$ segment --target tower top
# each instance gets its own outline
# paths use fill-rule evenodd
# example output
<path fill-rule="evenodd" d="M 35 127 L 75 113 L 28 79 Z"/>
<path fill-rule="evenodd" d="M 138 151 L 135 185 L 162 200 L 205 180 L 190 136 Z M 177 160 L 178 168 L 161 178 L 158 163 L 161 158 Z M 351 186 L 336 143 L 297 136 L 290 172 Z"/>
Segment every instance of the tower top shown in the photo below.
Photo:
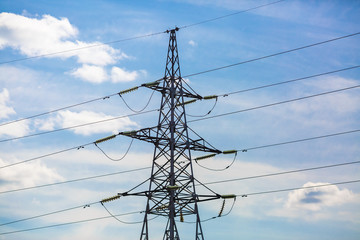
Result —
<path fill-rule="evenodd" d="M 174 29 L 166 30 L 166 33 L 174 33 L 180 29 L 181 28 L 175 27 Z"/>

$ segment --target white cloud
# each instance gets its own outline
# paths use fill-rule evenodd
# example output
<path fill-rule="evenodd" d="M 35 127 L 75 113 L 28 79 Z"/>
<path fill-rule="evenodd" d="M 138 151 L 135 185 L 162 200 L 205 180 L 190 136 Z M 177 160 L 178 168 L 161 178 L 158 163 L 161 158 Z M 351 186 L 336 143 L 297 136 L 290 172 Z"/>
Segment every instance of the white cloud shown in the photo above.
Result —
<path fill-rule="evenodd" d="M 113 67 L 111 71 L 111 78 L 112 82 L 116 83 L 119 82 L 128 82 L 136 80 L 139 75 L 140 74 L 136 71 L 127 71 L 121 68 L 117 67 Z"/>
<path fill-rule="evenodd" d="M 114 118 L 114 116 L 103 114 L 105 113 L 98 113 L 90 111 L 73 112 L 68 110 L 64 111 L 60 111 L 56 117 L 53 117 L 46 120 L 37 120 L 36 125 L 39 129 L 46 130 L 53 130 L 57 126 L 64 128 L 70 127 L 103 120 L 108 119 Z M 109 132 L 112 133 L 116 133 L 121 130 L 138 127 L 138 125 L 127 117 L 123 117 L 109 122 L 101 123 L 94 125 L 90 125 L 77 128 L 71 129 L 74 133 L 82 135 L 89 135 L 97 133 L 105 133 Z"/>
<path fill-rule="evenodd" d="M 7 104 L 10 98 L 9 92 L 5 87 L 1 93 L 0 91 L 0 119 L 4 118 L 8 118 L 9 115 L 17 113 L 15 111 L 12 107 L 8 107 Z"/>
<path fill-rule="evenodd" d="M 2 135 L 13 137 L 19 137 L 27 134 L 30 130 L 28 124 L 29 126 L 29 121 L 26 120 L 14 123 L 8 125 L 0 126 L 0 136 L 4 136 Z M 0 119 L 3 118 L 8 118 L 8 116 L 12 114 L 16 114 L 15 110 L 11 107 L 7 106 L 7 102 L 9 101 L 10 97 L 9 91 L 8 91 L 5 87 L 1 93 L 0 91 Z"/>
<path fill-rule="evenodd" d="M 293 209 L 291 208 L 300 209 L 304 209 L 314 211 L 318 211 L 325 207 L 328 207 L 340 205 L 350 202 L 354 201 L 356 195 L 347 189 L 340 190 L 337 186 L 334 185 L 332 186 L 297 190 L 293 191 L 288 194 L 288 198 L 286 204 L 286 208 Z M 309 182 L 305 184 L 304 183 L 303 187 L 308 187 L 327 184 L 328 183 L 315 183 Z"/>
<path fill-rule="evenodd" d="M 106 75 L 105 70 L 100 67 L 116 63 L 117 60 L 128 58 L 128 56 L 120 51 L 100 42 L 85 42 L 77 40 L 78 33 L 78 29 L 72 25 L 67 18 L 62 18 L 58 19 L 49 15 L 44 15 L 40 18 L 32 18 L 5 12 L 0 14 L 0 49 L 8 47 L 18 50 L 23 54 L 27 56 L 35 56 L 44 55 L 49 58 L 63 58 L 76 57 L 78 62 L 84 65 L 72 73 L 77 77 L 82 78 L 87 81 L 100 83 L 106 79 Z M 66 50 L 81 49 L 78 51 L 68 51 Z M 51 54 L 51 53 L 63 52 L 60 54 Z"/>
<path fill-rule="evenodd" d="M 34 162 L 32 163 L 26 163 L 19 165 L 15 167 L 11 167 L 2 172 L 0 179 L 3 182 L 0 186 L 1 191 L 11 190 L 11 189 L 34 186 L 41 184 L 64 180 L 63 177 L 58 174 L 55 169 L 51 169 L 46 166 L 40 162 Z M 3 166 L 8 164 L 4 160 L 0 159 L 0 165 Z"/>
<path fill-rule="evenodd" d="M 33 56 L 68 49 L 73 43 L 69 41 L 63 41 L 66 39 L 73 38 L 78 34 L 78 30 L 70 24 L 70 22 L 65 18 L 57 19 L 49 15 L 44 15 L 41 19 L 29 18 L 11 13 L 0 13 L 0 29 L 1 33 L 0 42 L 0 48 L 9 47 L 20 50 L 24 55 Z"/>
<path fill-rule="evenodd" d="M 195 41 L 191 40 L 187 43 L 190 45 L 194 47 L 195 46 L 197 46 L 197 43 Z"/>
<path fill-rule="evenodd" d="M 107 80 L 107 74 L 103 67 L 99 66 L 89 65 L 85 64 L 80 68 L 77 69 L 71 73 L 71 75 L 89 82 L 96 83 L 101 83 Z"/>
<path fill-rule="evenodd" d="M 358 222 L 360 217 L 352 214 L 353 209 L 358 207 L 358 204 L 360 199 L 360 195 L 353 192 L 346 188 L 341 189 L 335 185 L 330 186 L 322 187 L 317 187 L 306 189 L 302 189 L 291 191 L 285 199 L 278 199 L 277 204 L 284 204 L 281 206 L 275 207 L 275 209 L 269 211 L 267 215 L 295 219 L 303 219 L 307 221 L 317 221 L 327 219 L 332 219 L 336 218 L 337 221 Z M 328 184 L 321 182 L 308 182 L 302 186 L 305 187 L 309 187 L 319 185 Z"/>
<path fill-rule="evenodd" d="M 31 123 L 27 120 L 23 120 L 23 121 L 12 123 L 8 125 L 2 126 L 0 128 L 0 136 L 5 135 L 5 136 L 16 137 L 20 137 L 26 135 L 30 132 L 29 123 Z"/>

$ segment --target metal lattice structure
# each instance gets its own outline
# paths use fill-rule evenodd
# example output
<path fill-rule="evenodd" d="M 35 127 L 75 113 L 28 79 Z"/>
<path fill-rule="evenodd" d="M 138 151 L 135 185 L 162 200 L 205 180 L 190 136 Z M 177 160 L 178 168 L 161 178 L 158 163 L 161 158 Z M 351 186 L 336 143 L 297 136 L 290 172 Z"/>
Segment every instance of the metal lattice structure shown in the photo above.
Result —
<path fill-rule="evenodd" d="M 175 219 L 178 218 L 182 219 L 187 215 L 195 215 L 195 239 L 200 240 L 204 239 L 198 207 L 198 202 L 221 198 L 220 195 L 213 193 L 206 195 L 198 195 L 195 190 L 195 180 L 193 170 L 191 154 L 192 150 L 216 153 L 222 152 L 210 146 L 206 146 L 206 142 L 202 138 L 192 139 L 189 136 L 189 130 L 186 119 L 184 99 L 202 99 L 201 96 L 183 86 L 183 80 L 181 76 L 176 37 L 177 28 L 169 31 L 170 35 L 166 64 L 165 75 L 163 79 L 152 83 L 142 85 L 159 92 L 162 94 L 158 123 L 155 127 L 119 133 L 123 135 L 155 144 L 155 148 L 153 157 L 152 168 L 148 191 L 137 193 L 127 193 L 124 195 L 141 195 L 147 197 L 146 209 L 142 227 L 140 240 L 149 240 L 149 215 L 160 215 L 168 218 L 164 234 L 163 239 L 180 239 Z"/>

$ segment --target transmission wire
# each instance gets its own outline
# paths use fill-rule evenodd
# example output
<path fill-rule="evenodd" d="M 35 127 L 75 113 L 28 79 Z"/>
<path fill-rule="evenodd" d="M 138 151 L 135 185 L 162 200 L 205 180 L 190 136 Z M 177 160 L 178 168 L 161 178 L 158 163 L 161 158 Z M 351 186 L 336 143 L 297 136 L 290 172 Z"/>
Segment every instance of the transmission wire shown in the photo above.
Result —
<path fill-rule="evenodd" d="M 259 89 L 288 83 L 303 80 L 310 78 L 326 75 L 338 72 L 345 71 L 353 69 L 358 68 L 360 67 L 360 65 L 356 65 L 356 66 L 346 68 L 332 71 L 313 75 L 296 79 L 267 85 L 247 89 L 220 95 L 220 96 L 224 96 L 232 94 L 240 93 Z M 25 120 L 45 115 L 62 110 L 70 108 L 88 103 L 96 101 L 101 100 L 107 99 L 111 97 L 119 94 L 120 93 L 115 93 L 110 95 L 86 101 L 81 103 L 75 104 L 49 111 L 19 119 L 3 123 L 0 123 L 0 127 L 6 125 Z M 194 73 L 194 75 L 198 75 L 202 73 L 200 72 L 198 73 Z M 191 87 L 184 81 L 188 87 L 192 88 Z M 156 109 L 152 111 L 155 111 L 159 109 Z M 193 90 L 196 95 L 197 93 Z M 251 60 L 254 61 L 256 60 Z"/>
<path fill-rule="evenodd" d="M 300 172 L 316 170 L 334 167 L 347 166 L 345 165 L 359 164 L 360 162 L 360 161 L 355 161 L 351 162 L 348 162 L 336 164 L 321 166 L 309 168 L 293 170 L 267 174 L 259 175 L 252 176 L 239 178 L 223 180 L 216 181 L 204 183 L 206 185 L 208 185 L 222 183 L 237 181 L 241 181 L 245 180 L 252 179 L 267 177 L 276 176 L 280 175 L 296 173 Z"/>
<path fill-rule="evenodd" d="M 139 168 L 135 169 L 122 171 L 111 173 L 87 177 L 65 181 L 53 183 L 46 184 L 29 187 L 22 188 L 18 189 L 9 190 L 0 192 L 0 194 L 2 194 L 20 191 L 38 188 L 51 186 L 69 183 L 80 181 L 88 180 L 98 178 L 111 176 L 121 174 L 132 172 L 140 171 L 152 168 L 150 167 L 142 167 L 144 168 Z"/>
<path fill-rule="evenodd" d="M 218 17 L 205 20 L 195 23 L 187 25 L 178 28 L 182 29 L 195 26 L 198 25 L 210 22 L 225 18 L 239 14 L 244 13 L 249 11 L 258 9 L 264 7 L 272 5 L 285 1 L 286 0 L 281 0 L 273 2 L 272 2 L 265 4 L 250 8 L 249 8 L 245 10 L 238 11 L 233 13 L 221 16 Z"/>
<path fill-rule="evenodd" d="M 319 187 L 323 187 L 337 185 L 347 184 L 360 182 L 360 180 L 352 180 L 354 181 L 350 181 L 342 182 L 332 183 L 317 185 L 305 187 L 290 188 L 286 189 L 273 190 L 269 191 L 257 192 L 242 194 L 236 194 L 236 196 L 247 197 L 247 196 L 256 195 L 260 195 L 264 194 L 275 193 L 291 191 L 298 190 L 309 189 Z"/>
<path fill-rule="evenodd" d="M 85 205 L 82 205 L 65 209 L 43 214 L 35 216 L 22 219 L 9 222 L 0 224 L 0 226 L 8 225 L 16 223 L 33 219 L 38 218 L 55 214 L 72 210 L 80 208 L 85 208 L 85 207 L 93 205 L 99 203 L 99 201 L 96 202 L 90 203 L 89 203 Z"/>
<path fill-rule="evenodd" d="M 128 108 L 135 113 L 140 113 L 144 111 L 148 106 L 155 92 L 155 91 L 154 89 L 149 99 L 146 104 L 143 108 L 139 110 L 135 110 L 131 107 L 129 105 L 122 96 L 121 94 L 118 94 L 119 96 L 123 101 Z"/>
<path fill-rule="evenodd" d="M 117 159 L 112 158 L 107 154 L 106 154 L 104 150 L 99 147 L 97 143 L 94 143 L 97 148 L 110 160 L 115 161 L 120 161 L 124 159 L 127 155 L 132 145 L 134 138 L 132 138 L 128 148 L 127 149 L 125 153 L 121 158 Z"/>
<path fill-rule="evenodd" d="M 275 190 L 269 191 L 257 192 L 242 194 L 236 194 L 236 196 L 245 197 L 253 195 L 260 195 L 274 193 L 290 191 L 298 190 L 315 188 L 320 187 L 324 187 L 328 186 L 339 185 L 355 183 L 360 182 L 360 180 L 354 180 L 352 181 L 340 182 L 334 183 L 324 184 L 305 187 L 301 187 L 284 189 Z M 15 233 L 41 229 L 45 228 L 54 227 L 72 224 L 77 223 L 85 222 L 102 219 L 111 218 L 111 216 L 106 216 L 108 217 L 103 217 L 85 220 L 78 221 L 74 222 L 65 223 L 53 225 L 34 228 L 19 230 L 10 232 L 6 232 L 0 233 L 0 235 L 12 234 Z M 130 215 L 138 213 L 142 213 L 144 211 L 138 211 L 134 212 L 131 212 L 123 214 L 116 215 L 114 216 L 119 216 Z"/>
<path fill-rule="evenodd" d="M 113 216 L 106 216 L 104 217 L 100 217 L 89 219 L 77 221 L 70 222 L 58 224 L 51 225 L 39 227 L 32 228 L 19 230 L 8 232 L 6 232 L 0 233 L 0 235 L 15 234 L 13 233 L 25 232 L 34 230 L 38 230 L 47 228 L 63 226 L 68 225 L 80 223 L 86 222 L 99 220 L 111 218 Z M 120 216 L 132 215 L 135 214 L 144 212 L 142 211 L 137 211 L 135 212 L 128 212 L 128 213 L 113 215 L 117 217 Z"/>
<path fill-rule="evenodd" d="M 357 85 L 349 87 L 335 90 L 334 90 L 321 93 L 313 95 L 306 96 L 288 100 L 282 101 L 264 105 L 259 106 L 231 112 L 224 113 L 216 115 L 210 116 L 192 120 L 186 121 L 189 122 L 193 122 L 205 120 L 220 117 L 235 114 L 248 111 L 264 108 L 273 106 L 287 103 L 297 101 L 315 97 L 321 96 L 329 94 L 335 93 L 352 89 L 360 87 L 360 85 Z"/>
<path fill-rule="evenodd" d="M 235 155 L 231 163 L 227 166 L 223 168 L 218 169 L 206 167 L 207 166 L 202 165 L 197 161 L 200 161 L 195 159 L 196 164 L 201 167 L 210 171 L 224 171 L 231 167 L 234 163 L 236 159 L 237 155 L 237 151 L 234 155 Z"/>
<path fill-rule="evenodd" d="M 109 45 L 121 42 L 133 40 L 142 38 L 149 37 L 166 33 L 168 33 L 167 29 L 166 31 L 162 31 L 153 33 L 146 34 L 132 37 L 107 42 L 81 47 L 65 50 L 51 53 L 34 56 L 30 57 L 22 58 L 6 61 L 0 62 L 0 64 L 4 64 L 21 61 L 49 56 L 54 55 L 70 52 L 77 51 L 85 49 L 97 47 L 107 45 Z M 193 26 L 203 24 L 209 22 L 214 21 L 235 15 L 253 10 L 271 5 L 281 2 L 286 0 L 282 0 L 270 3 L 261 5 L 244 10 L 214 18 L 195 23 L 179 27 L 179 29 L 189 28 Z"/>
<path fill-rule="evenodd" d="M 335 38 L 328 40 L 323 41 L 308 45 L 280 52 L 277 53 L 264 56 L 248 60 L 232 64 L 207 70 L 196 73 L 190 74 L 182 77 L 187 77 L 194 76 L 223 69 L 233 67 L 239 65 L 264 59 L 280 55 L 296 51 L 311 47 L 312 47 L 323 44 L 338 40 L 344 39 L 346 38 L 355 36 L 360 34 L 360 32 L 356 32 L 356 33 L 351 34 Z"/>

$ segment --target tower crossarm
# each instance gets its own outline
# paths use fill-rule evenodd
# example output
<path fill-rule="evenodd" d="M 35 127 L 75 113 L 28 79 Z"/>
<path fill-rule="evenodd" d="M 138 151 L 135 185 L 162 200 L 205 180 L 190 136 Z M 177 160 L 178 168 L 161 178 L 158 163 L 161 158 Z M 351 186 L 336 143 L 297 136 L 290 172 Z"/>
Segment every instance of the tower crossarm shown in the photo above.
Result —
<path fill-rule="evenodd" d="M 161 83 L 163 81 L 169 81 L 169 79 L 168 78 L 165 78 L 152 82 L 142 84 L 141 87 L 145 87 L 161 93 L 164 95 L 166 95 L 170 94 L 170 88 L 167 86 L 164 87 Z M 196 93 L 193 93 L 186 88 L 184 87 L 180 88 L 182 89 L 177 89 L 176 93 L 175 91 L 175 96 L 182 96 L 186 98 L 200 99 L 199 100 L 203 99 L 204 98 L 200 95 Z M 173 80 L 177 82 L 181 81 L 185 82 L 183 81 L 185 80 L 180 77 L 178 77 Z"/>
<path fill-rule="evenodd" d="M 163 136 L 157 135 L 158 127 L 153 127 L 149 128 L 145 128 L 131 131 L 119 132 L 119 135 L 121 135 L 148 142 L 152 143 L 156 146 L 161 147 L 167 146 L 169 143 L 169 139 L 168 135 L 164 134 Z M 188 150 L 207 152 L 219 154 L 223 152 L 211 146 L 207 146 L 206 141 L 201 138 L 193 140 L 189 138 L 183 141 L 180 140 L 176 142 L 176 147 L 182 149 L 190 149 Z"/>

